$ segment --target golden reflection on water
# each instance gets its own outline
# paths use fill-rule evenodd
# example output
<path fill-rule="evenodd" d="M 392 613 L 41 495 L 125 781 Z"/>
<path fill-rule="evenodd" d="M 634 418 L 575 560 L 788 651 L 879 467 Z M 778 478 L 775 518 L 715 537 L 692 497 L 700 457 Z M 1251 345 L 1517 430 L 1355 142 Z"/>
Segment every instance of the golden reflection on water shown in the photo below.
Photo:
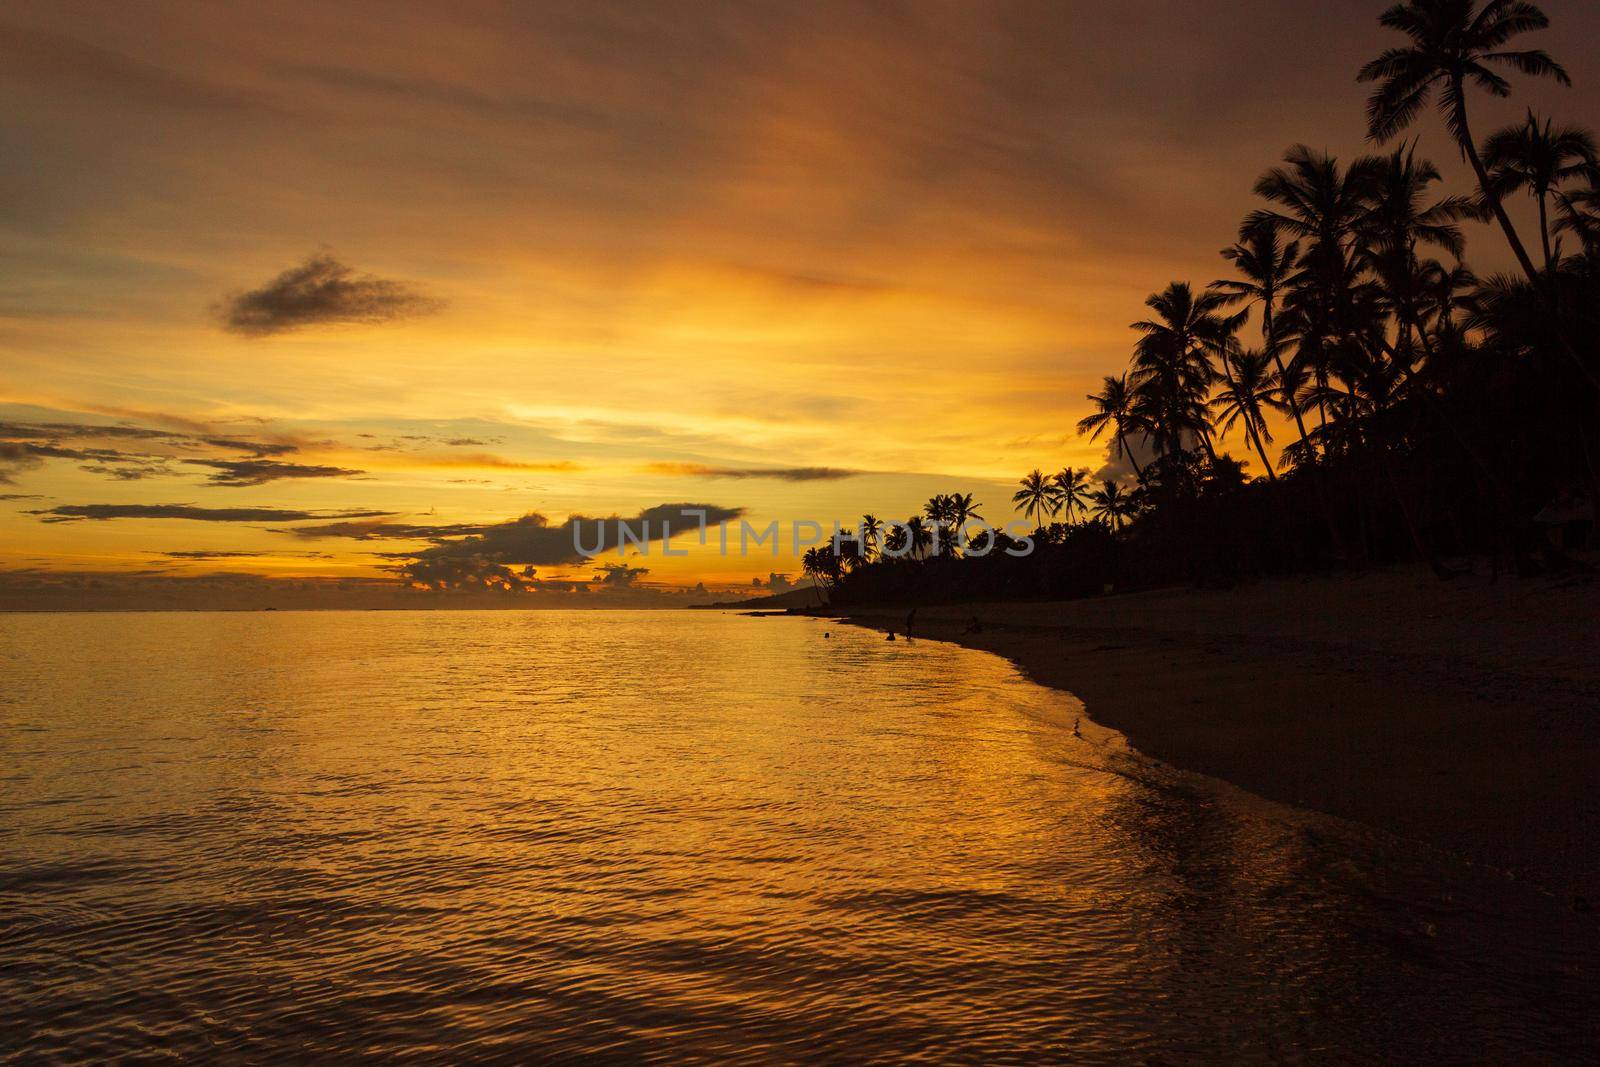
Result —
<path fill-rule="evenodd" d="M 6 769 L 0 894 L 13 964 L 0 979 L 0 1029 L 16 1052 L 86 1061 L 133 1050 L 256 1058 L 418 1053 L 427 1058 L 867 1059 L 989 1060 L 1437 1055 L 1459 1048 L 1549 1053 L 1592 1047 L 1591 933 L 1530 895 L 1355 828 L 1265 804 L 1152 764 L 1097 726 L 1072 737 L 1076 701 L 1026 682 L 1004 660 L 932 642 L 895 642 L 833 623 L 685 612 L 0 615 L 0 737 Z"/>

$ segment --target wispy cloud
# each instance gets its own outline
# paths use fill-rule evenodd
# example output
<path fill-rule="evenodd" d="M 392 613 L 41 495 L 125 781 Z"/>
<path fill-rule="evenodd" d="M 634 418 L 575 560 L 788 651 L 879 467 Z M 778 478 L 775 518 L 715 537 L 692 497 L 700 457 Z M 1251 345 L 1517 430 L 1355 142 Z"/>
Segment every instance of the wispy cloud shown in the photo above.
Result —
<path fill-rule="evenodd" d="M 246 336 L 261 337 L 315 325 L 358 324 L 380 324 L 435 312 L 443 305 L 407 283 L 356 272 L 353 268 L 328 254 L 310 256 L 304 263 L 284 271 L 259 288 L 228 296 L 217 309 L 225 329 Z"/>
<path fill-rule="evenodd" d="M 188 465 L 212 468 L 215 472 L 208 477 L 208 482 L 213 485 L 236 487 L 255 486 L 282 479 L 307 479 L 352 477 L 364 474 L 361 470 L 322 465 L 311 465 L 281 462 L 267 459 L 227 460 L 206 460 L 193 459 L 182 461 Z"/>
<path fill-rule="evenodd" d="M 800 482 L 843 479 L 858 476 L 864 472 L 854 470 L 825 467 L 764 468 L 748 467 L 724 467 L 685 462 L 653 462 L 644 467 L 647 473 L 667 476 L 736 479 L 771 479 L 793 482 Z"/>
<path fill-rule="evenodd" d="M 377 517 L 386 513 L 375 511 L 349 511 L 335 512 L 256 507 L 233 507 L 215 508 L 184 504 L 86 504 L 82 505 L 65 505 L 28 512 L 48 522 L 83 521 L 102 521 L 120 519 L 177 519 L 214 522 L 289 522 L 336 518 L 347 519 Z"/>

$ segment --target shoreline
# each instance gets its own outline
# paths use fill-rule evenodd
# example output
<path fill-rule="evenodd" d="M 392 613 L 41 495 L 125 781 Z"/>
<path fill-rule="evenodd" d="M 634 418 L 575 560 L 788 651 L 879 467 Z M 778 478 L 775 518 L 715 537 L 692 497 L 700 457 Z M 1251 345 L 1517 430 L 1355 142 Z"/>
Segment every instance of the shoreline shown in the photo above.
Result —
<path fill-rule="evenodd" d="M 1093 722 L 1122 734 L 1133 748 L 1149 758 L 1224 781 L 1262 798 L 1362 823 L 1533 882 L 1582 912 L 1600 905 L 1600 583 L 1593 577 L 1441 583 L 1423 571 L 1398 570 L 1345 577 L 1271 581 L 1227 591 L 1164 590 L 1076 601 L 979 603 L 920 607 L 912 634 L 1003 655 L 1036 682 L 1077 696 Z M 908 607 L 832 610 L 841 621 L 902 633 Z"/>

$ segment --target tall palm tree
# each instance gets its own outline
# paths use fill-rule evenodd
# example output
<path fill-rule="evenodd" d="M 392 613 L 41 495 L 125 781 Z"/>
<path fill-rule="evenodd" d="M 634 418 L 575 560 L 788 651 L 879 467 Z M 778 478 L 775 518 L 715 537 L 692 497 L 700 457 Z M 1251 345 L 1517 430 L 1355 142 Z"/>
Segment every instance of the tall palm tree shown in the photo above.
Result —
<path fill-rule="evenodd" d="M 1236 243 L 1222 252 L 1223 257 L 1231 262 L 1242 278 L 1214 280 L 1210 288 L 1223 294 L 1229 305 L 1240 303 L 1260 304 L 1262 313 L 1262 336 L 1265 349 L 1276 365 L 1280 382 L 1288 377 L 1278 325 L 1278 311 L 1299 258 L 1300 245 L 1298 241 L 1280 242 L 1278 229 L 1271 225 L 1245 225 Z M 1284 399 L 1294 419 L 1303 447 L 1307 447 L 1307 430 L 1297 398 L 1287 393 Z"/>
<path fill-rule="evenodd" d="M 825 569 L 822 552 L 818 548 L 814 547 L 806 550 L 802 557 L 802 563 L 803 573 L 812 580 L 819 606 L 823 603 L 821 591 Z"/>
<path fill-rule="evenodd" d="M 884 526 L 882 521 L 873 514 L 870 513 L 863 515 L 860 526 L 860 534 L 863 556 L 869 560 L 875 557 L 882 538 Z"/>
<path fill-rule="evenodd" d="M 914 516 L 907 521 L 904 527 L 910 552 L 919 558 L 924 557 L 933 540 L 933 531 L 919 516 Z"/>
<path fill-rule="evenodd" d="M 1434 96 L 1449 131 L 1472 166 L 1486 207 L 1498 222 L 1529 281 L 1537 281 L 1537 272 L 1505 209 L 1476 147 L 1469 121 L 1467 94 L 1468 82 L 1500 98 L 1510 95 L 1510 83 L 1493 67 L 1507 68 L 1533 77 L 1550 77 L 1564 85 L 1572 84 L 1565 70 L 1543 50 L 1508 50 L 1503 47 L 1519 34 L 1548 27 L 1549 19 L 1537 5 L 1526 0 L 1490 0 L 1478 11 L 1478 0 L 1406 0 L 1389 8 L 1380 18 L 1381 25 L 1407 35 L 1410 45 L 1388 49 L 1361 69 L 1357 81 L 1378 83 L 1367 104 L 1368 137 L 1382 144 L 1407 128 Z"/>
<path fill-rule="evenodd" d="M 1086 517 L 1088 513 L 1087 502 L 1091 486 L 1088 480 L 1089 470 L 1068 467 L 1051 477 L 1060 506 L 1064 510 L 1068 523 L 1072 522 L 1075 514 L 1081 513 Z"/>
<path fill-rule="evenodd" d="M 1127 519 L 1133 516 L 1137 510 L 1137 502 L 1135 496 L 1122 488 L 1118 483 L 1108 480 L 1103 482 L 1101 488 L 1090 493 L 1088 498 L 1095 511 L 1107 519 L 1114 532 L 1120 530 Z"/>
<path fill-rule="evenodd" d="M 959 543 L 964 535 L 964 530 L 971 521 L 984 519 L 979 510 L 981 506 L 975 499 L 974 494 L 957 492 L 950 495 L 948 499 L 950 524 L 954 540 Z"/>
<path fill-rule="evenodd" d="M 1506 127 L 1490 135 L 1484 142 L 1482 156 L 1495 194 L 1501 198 L 1523 190 L 1537 201 L 1540 233 L 1545 272 L 1553 271 L 1555 266 L 1549 211 L 1550 195 L 1570 180 L 1593 175 L 1597 167 L 1597 151 L 1594 137 L 1589 131 L 1575 126 L 1554 127 L 1548 118 L 1542 124 L 1530 108 L 1524 123 Z"/>
<path fill-rule="evenodd" d="M 1128 381 L 1128 374 L 1118 376 L 1106 375 L 1101 393 L 1088 395 L 1087 399 L 1095 405 L 1094 411 L 1076 424 L 1079 435 L 1088 433 L 1091 441 L 1096 440 L 1109 426 L 1113 431 L 1113 454 L 1118 458 L 1126 457 L 1132 465 L 1136 475 L 1142 477 L 1143 472 L 1137 459 L 1127 443 L 1127 435 L 1130 431 L 1139 432 L 1145 428 L 1144 421 L 1136 408 L 1136 396 Z"/>
<path fill-rule="evenodd" d="M 1054 482 L 1036 468 L 1023 478 L 1020 483 L 1021 488 L 1013 495 L 1012 504 L 1021 506 L 1024 517 L 1034 520 L 1038 529 L 1043 529 L 1045 517 L 1057 514 L 1061 507 Z"/>
<path fill-rule="evenodd" d="M 1280 408 L 1278 374 L 1271 366 L 1271 358 L 1264 352 L 1249 350 L 1235 353 L 1227 357 L 1232 366 L 1226 385 L 1210 405 L 1219 412 L 1221 433 L 1226 433 L 1237 422 L 1242 422 L 1248 438 L 1261 460 L 1270 480 L 1276 480 L 1276 474 L 1264 448 L 1263 441 L 1270 443 L 1272 438 L 1263 416 L 1263 407 Z"/>
<path fill-rule="evenodd" d="M 1150 427 L 1150 436 L 1159 451 L 1165 454 L 1181 449 L 1186 434 L 1198 439 L 1209 457 L 1214 458 L 1204 401 L 1213 376 L 1206 344 L 1216 338 L 1223 325 L 1217 311 L 1226 303 L 1224 295 L 1216 293 L 1195 294 L 1187 282 L 1173 282 L 1163 291 L 1147 298 L 1146 305 L 1156 312 L 1157 318 L 1135 322 L 1131 327 L 1142 335 L 1136 344 L 1131 379 L 1138 394 L 1137 409 Z"/>

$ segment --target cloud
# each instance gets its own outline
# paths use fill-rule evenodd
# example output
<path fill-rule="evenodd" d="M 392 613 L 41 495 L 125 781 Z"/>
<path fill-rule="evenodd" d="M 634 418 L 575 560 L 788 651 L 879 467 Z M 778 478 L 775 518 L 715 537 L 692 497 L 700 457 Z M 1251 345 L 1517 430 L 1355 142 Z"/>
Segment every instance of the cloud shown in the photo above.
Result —
<path fill-rule="evenodd" d="M 615 550 L 619 545 L 648 544 L 662 540 L 669 530 L 680 534 L 725 523 L 741 516 L 744 509 L 702 504 L 666 504 L 648 508 L 629 518 L 572 516 L 559 525 L 551 525 L 546 516 L 534 512 L 511 521 L 484 527 L 464 537 L 437 540 L 434 546 L 414 553 L 396 568 L 408 581 L 431 588 L 446 589 L 505 579 L 496 566 L 537 566 L 573 563 Z"/>
<path fill-rule="evenodd" d="M 183 460 L 186 464 L 211 468 L 217 472 L 208 476 L 208 482 L 214 485 L 235 487 L 254 486 L 282 479 L 331 478 L 360 476 L 366 472 L 360 470 L 320 465 L 307 465 L 256 458 L 244 460 Z"/>
<path fill-rule="evenodd" d="M 636 579 L 649 573 L 648 569 L 631 567 L 625 564 L 614 564 L 608 563 L 602 565 L 600 572 L 592 580 L 593 584 L 610 588 L 630 588 Z"/>
<path fill-rule="evenodd" d="M 217 309 L 225 329 L 245 336 L 262 337 L 313 325 L 332 324 L 381 324 L 438 311 L 442 304 L 402 282 L 359 273 L 328 254 L 310 256 L 304 263 L 284 271 L 259 288 L 227 297 Z"/>
<path fill-rule="evenodd" d="M 768 577 L 764 582 L 759 576 L 752 579 L 752 585 L 758 588 L 763 588 L 774 594 L 787 592 L 797 587 L 787 575 L 769 571 Z"/>
<path fill-rule="evenodd" d="M 719 467 L 696 463 L 682 462 L 652 462 L 645 467 L 647 473 L 671 476 L 740 479 L 759 479 L 766 478 L 794 482 L 842 479 L 859 476 L 862 472 L 853 470 L 823 467 L 769 468 L 749 468 Z"/>
<path fill-rule="evenodd" d="M 386 513 L 373 511 L 353 511 L 332 513 L 273 508 L 251 507 L 212 508 L 183 504 L 88 504 L 84 505 L 65 505 L 27 512 L 48 522 L 83 521 L 103 521 L 117 519 L 178 519 L 213 522 L 289 522 L 331 518 L 349 519 L 381 516 Z"/>
<path fill-rule="evenodd" d="M 541 461 L 524 461 L 511 459 L 488 453 L 450 453 L 452 454 L 416 456 L 412 462 L 431 467 L 454 468 L 458 467 L 499 469 L 553 473 L 567 473 L 585 470 L 581 464 L 565 460 Z"/>
<path fill-rule="evenodd" d="M 321 539 L 346 538 L 358 540 L 441 540 L 481 533 L 489 526 L 477 523 L 465 524 L 425 525 L 389 522 L 379 518 L 365 520 L 345 521 L 287 528 L 276 532 L 288 533 L 304 539 Z"/>
<path fill-rule="evenodd" d="M 32 446 L 12 441 L 0 441 L 0 485 L 16 485 L 15 475 L 41 466 L 43 461 Z"/>

